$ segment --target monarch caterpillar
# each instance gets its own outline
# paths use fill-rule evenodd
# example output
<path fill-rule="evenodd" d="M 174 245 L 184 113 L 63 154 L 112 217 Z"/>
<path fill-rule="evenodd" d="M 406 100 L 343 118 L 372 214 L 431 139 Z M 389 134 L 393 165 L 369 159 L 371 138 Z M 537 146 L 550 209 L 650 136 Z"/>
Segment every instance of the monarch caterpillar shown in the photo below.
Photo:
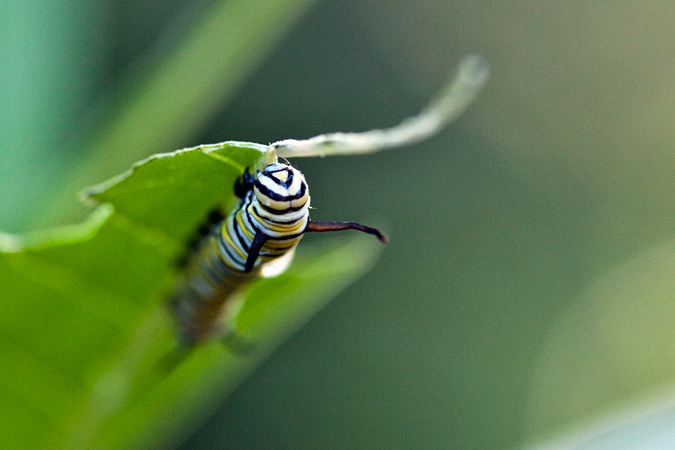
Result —
<path fill-rule="evenodd" d="M 196 255 L 186 261 L 182 280 L 172 299 L 172 307 L 179 322 L 182 342 L 189 347 L 218 332 L 218 322 L 224 302 L 249 280 L 258 276 L 263 265 L 283 256 L 292 251 L 305 233 L 354 229 L 375 235 L 384 243 L 386 239 L 379 230 L 351 222 L 314 222 L 309 219 L 310 196 L 304 176 L 296 169 L 286 164 L 270 164 L 254 177 L 247 171 L 234 187 L 236 195 L 241 199 L 234 211 L 225 218 L 216 213 L 211 218 L 215 222 L 204 238 L 197 244 Z"/>
<path fill-rule="evenodd" d="M 379 230 L 353 222 L 312 222 L 309 217 L 310 200 L 308 186 L 302 173 L 288 164 L 279 164 L 275 156 L 292 157 L 337 154 L 367 153 L 417 142 L 432 136 L 446 124 L 460 115 L 475 97 L 487 78 L 489 68 L 481 57 L 471 56 L 462 60 L 456 77 L 426 109 L 416 116 L 405 120 L 393 128 L 359 133 L 337 133 L 317 136 L 304 141 L 286 140 L 271 144 L 268 149 L 270 162 L 253 174 L 247 170 L 232 188 L 240 200 L 235 209 L 226 215 L 215 211 L 209 216 L 209 224 L 201 228 L 201 237 L 194 242 L 193 250 L 183 263 L 182 271 L 170 300 L 170 306 L 177 324 L 181 342 L 185 347 L 190 348 L 214 336 L 225 336 L 233 331 L 224 329 L 221 319 L 223 312 L 242 286 L 259 276 L 269 267 L 276 265 L 278 270 L 283 270 L 289 263 L 296 245 L 306 232 L 326 232 L 353 229 L 374 235 L 385 244 L 386 238 Z"/>

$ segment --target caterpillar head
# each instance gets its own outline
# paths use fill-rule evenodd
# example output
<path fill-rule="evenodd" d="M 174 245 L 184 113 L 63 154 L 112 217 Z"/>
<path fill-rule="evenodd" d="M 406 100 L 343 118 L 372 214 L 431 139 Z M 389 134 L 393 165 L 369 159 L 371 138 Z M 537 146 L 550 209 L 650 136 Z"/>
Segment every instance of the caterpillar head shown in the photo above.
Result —
<path fill-rule="evenodd" d="M 254 194 L 256 198 L 266 211 L 272 214 L 279 215 L 292 214 L 298 212 L 306 213 L 309 206 L 310 199 L 308 189 L 304 176 L 301 172 L 289 165 L 281 164 L 272 164 L 265 167 L 263 171 L 258 173 L 254 185 Z"/>

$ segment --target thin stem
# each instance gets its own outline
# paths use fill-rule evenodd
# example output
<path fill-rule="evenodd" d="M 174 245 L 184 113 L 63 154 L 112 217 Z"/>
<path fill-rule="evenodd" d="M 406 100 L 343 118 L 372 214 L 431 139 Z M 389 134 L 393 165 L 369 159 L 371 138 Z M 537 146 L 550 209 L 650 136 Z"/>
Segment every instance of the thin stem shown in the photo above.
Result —
<path fill-rule="evenodd" d="M 358 133 L 336 133 L 321 135 L 305 140 L 281 140 L 270 145 L 279 157 L 300 157 L 368 153 L 413 144 L 427 139 L 436 134 L 450 122 L 459 117 L 474 100 L 487 80 L 489 73 L 489 66 L 486 60 L 479 56 L 474 55 L 466 57 L 460 62 L 457 73 L 453 80 L 442 89 L 439 94 L 420 114 L 406 119 L 396 126 L 386 129 L 379 129 Z"/>

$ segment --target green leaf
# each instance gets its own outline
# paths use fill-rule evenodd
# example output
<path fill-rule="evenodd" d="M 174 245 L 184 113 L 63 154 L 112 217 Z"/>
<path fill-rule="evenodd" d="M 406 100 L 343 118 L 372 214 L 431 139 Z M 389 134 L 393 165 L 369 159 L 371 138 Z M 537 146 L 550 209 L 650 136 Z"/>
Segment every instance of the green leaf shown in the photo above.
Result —
<path fill-rule="evenodd" d="M 312 4 L 314 0 L 220 0 L 208 4 L 199 18 L 181 37 L 174 48 L 158 59 L 156 54 L 150 55 L 142 65 L 149 68 L 141 73 L 134 72 L 123 84 L 124 89 L 114 112 L 89 141 L 85 151 L 78 152 L 82 158 L 69 164 L 67 177 L 60 176 L 61 184 L 51 195 L 52 202 L 40 211 L 41 218 L 60 219 L 73 212 L 72 193 L 125 169 L 134 161 L 152 154 L 175 148 L 190 139 L 219 108 L 226 103 L 245 79 L 264 59 L 282 37 Z"/>
<path fill-rule="evenodd" d="M 546 345 L 542 347 L 533 376 L 527 420 L 530 434 L 542 436 L 572 431 L 571 437 L 582 429 L 587 437 L 591 423 L 601 417 L 616 414 L 617 405 L 621 406 L 621 423 L 626 426 L 628 417 L 634 418 L 644 414 L 645 403 L 652 408 L 661 407 L 665 398 L 670 398 L 675 362 L 672 356 L 675 351 L 675 311 L 672 306 L 675 284 L 672 275 L 675 270 L 675 240 L 670 239 L 607 271 L 586 287 L 549 329 Z M 631 432 L 630 427 L 625 427 L 624 438 Z M 609 428 L 617 428 L 616 417 L 614 423 Z"/>
<path fill-rule="evenodd" d="M 0 429 L 4 448 L 158 448 L 191 431 L 257 364 L 331 296 L 371 266 L 379 247 L 374 239 L 361 238 L 304 253 L 285 275 L 252 283 L 244 293 L 246 299 L 237 319 L 237 329 L 254 347 L 245 355 L 232 352 L 218 342 L 204 344 L 182 360 L 174 351 L 173 325 L 164 304 L 175 275 L 174 261 L 184 250 L 185 242 L 214 206 L 228 207 L 234 201 L 233 184 L 246 167 L 257 167 L 276 160 L 267 147 L 255 144 L 229 142 L 154 156 L 136 165 L 131 171 L 88 191 L 88 196 L 103 204 L 82 224 L 22 236 L 0 235 L 0 405 Z"/>
<path fill-rule="evenodd" d="M 198 224 L 206 218 L 207 212 L 217 207 L 228 208 L 235 200 L 233 188 L 236 179 L 240 177 L 246 168 L 267 164 L 257 162 L 262 159 L 271 163 L 277 161 L 272 153 L 268 153 L 265 145 L 241 142 L 225 142 L 220 144 L 206 145 L 166 154 L 155 155 L 139 163 L 130 171 L 100 185 L 88 189 L 84 194 L 100 203 L 106 202 L 115 205 L 116 210 L 130 220 L 144 226 L 159 230 L 168 237 L 184 241 L 195 231 Z"/>

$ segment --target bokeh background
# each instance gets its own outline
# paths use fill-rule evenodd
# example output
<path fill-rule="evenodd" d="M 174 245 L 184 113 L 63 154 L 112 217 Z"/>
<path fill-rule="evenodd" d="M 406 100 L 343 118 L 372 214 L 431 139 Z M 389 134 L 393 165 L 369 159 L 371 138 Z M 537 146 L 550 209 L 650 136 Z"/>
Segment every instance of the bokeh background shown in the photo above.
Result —
<path fill-rule="evenodd" d="M 575 432 L 610 417 L 629 417 L 654 405 L 669 408 L 675 367 L 675 127 L 675 7 L 671 2 L 587 1 L 458 2 L 438 0 L 319 0 L 306 3 L 282 23 L 267 51 L 256 50 L 256 59 L 227 97 L 204 113 L 195 104 L 195 120 L 160 151 L 226 140 L 270 142 L 334 131 L 356 131 L 388 126 L 422 109 L 464 54 L 481 53 L 492 65 L 492 78 L 476 103 L 441 135 L 418 146 L 367 156 L 294 160 L 310 184 L 316 220 L 355 220 L 383 227 L 392 240 L 375 269 L 333 301 L 249 378 L 180 449 L 249 448 L 407 448 L 506 449 Z M 83 179 L 72 176 L 88 161 L 91 140 L 119 109 L 130 89 L 173 48 L 216 1 L 1 1 L 0 39 L 0 230 L 15 232 L 80 220 L 85 210 L 76 208 L 77 186 L 66 200 L 53 194 Z M 97 166 L 94 183 L 113 175 L 146 155 L 123 154 Z M 307 236 L 305 246 L 322 237 Z"/>

